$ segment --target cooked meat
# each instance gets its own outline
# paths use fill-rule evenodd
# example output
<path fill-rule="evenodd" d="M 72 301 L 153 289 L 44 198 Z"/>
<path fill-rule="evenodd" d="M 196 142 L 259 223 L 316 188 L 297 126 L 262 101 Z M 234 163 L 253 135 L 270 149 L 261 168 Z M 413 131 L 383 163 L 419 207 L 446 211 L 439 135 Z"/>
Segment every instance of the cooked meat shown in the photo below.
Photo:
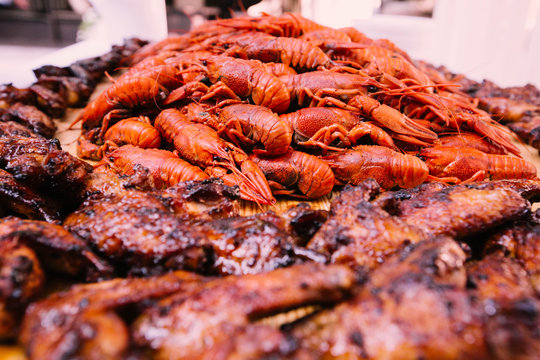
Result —
<path fill-rule="evenodd" d="M 265 214 L 246 217 L 235 217 L 217 220 L 209 222 L 205 235 L 214 252 L 213 271 L 223 275 L 232 274 L 254 274 L 269 271 L 281 267 L 289 266 L 301 260 L 296 256 L 295 248 L 289 235 L 275 226 L 271 218 L 267 222 Z"/>
<path fill-rule="evenodd" d="M 517 192 L 511 188 L 520 182 L 492 181 L 494 182 L 443 187 L 439 190 L 436 185 L 424 192 L 419 192 L 412 196 L 402 196 L 404 192 L 395 197 L 383 195 L 384 201 L 375 201 L 386 210 L 408 224 L 414 225 L 432 236 L 443 235 L 453 236 L 457 239 L 467 237 L 520 217 L 526 214 L 530 207 L 530 203 Z M 530 195 L 533 190 L 529 189 L 522 192 Z"/>
<path fill-rule="evenodd" d="M 201 181 L 191 181 L 181 182 L 162 191 L 155 191 L 154 193 L 164 200 L 176 215 L 188 219 L 193 219 L 202 222 L 214 219 L 231 217 L 239 215 L 239 202 L 240 194 L 238 188 L 224 185 L 222 180 L 214 178 Z"/>
<path fill-rule="evenodd" d="M 17 241 L 30 247 L 37 253 L 44 267 L 63 274 L 74 276 L 92 278 L 106 276 L 110 276 L 110 266 L 93 254 L 84 242 L 58 225 L 34 220 L 27 220 L 11 217 L 0 219 L 0 241 L 11 240 Z"/>
<path fill-rule="evenodd" d="M 367 201 L 374 192 L 378 191 L 378 187 L 369 181 L 355 187 L 346 187 L 332 203 L 330 215 L 327 220 L 309 242 L 306 248 L 330 255 L 332 263 L 341 263 L 373 269 L 383 263 L 385 259 L 402 249 L 404 245 L 417 242 L 427 238 L 426 234 L 416 228 L 389 214 L 383 210 Z"/>
<path fill-rule="evenodd" d="M 20 136 L 23 137 L 37 137 L 38 135 L 23 125 L 17 122 L 11 121 L 0 121 L 0 137 Z"/>
<path fill-rule="evenodd" d="M 521 121 L 508 124 L 508 127 L 518 135 L 521 140 L 533 147 L 540 150 L 540 116 L 534 116 L 532 117 L 526 117 Z"/>
<path fill-rule="evenodd" d="M 137 345 L 147 346 L 155 351 L 154 357 L 161 359 L 259 359 L 297 357 L 293 356 L 296 349 L 295 342 L 284 333 L 267 325 L 254 323 L 256 319 L 288 309 L 316 303 L 333 303 L 341 300 L 351 289 L 355 282 L 354 275 L 347 267 L 306 264 L 278 270 L 262 274 L 233 277 L 212 281 L 193 292 L 177 293 L 145 311 L 141 317 L 134 323 L 134 338 Z"/>
<path fill-rule="evenodd" d="M 465 290 L 466 278 L 464 266 L 465 255 L 456 242 L 448 238 L 439 238 L 412 245 L 373 271 L 367 283 L 354 298 L 330 310 L 325 310 L 295 327 L 292 332 L 306 349 L 317 359 L 426 359 L 488 358 L 482 331 L 482 323 L 476 314 Z"/>
<path fill-rule="evenodd" d="M 85 180 L 92 167 L 86 163 L 61 150 L 58 140 L 49 140 L 41 138 L 15 137 L 0 138 L 0 167 L 13 174 L 17 180 L 22 182 L 37 191 L 44 190 L 49 194 L 59 196 L 66 201 L 66 194 L 76 194 L 84 185 Z"/>
<path fill-rule="evenodd" d="M 293 236 L 295 245 L 305 246 L 313 236 L 317 232 L 327 219 L 329 214 L 327 210 L 314 209 L 307 203 L 302 203 L 290 208 L 285 212 L 281 214 L 281 218 L 283 219 L 286 232 L 287 232 Z"/>
<path fill-rule="evenodd" d="M 194 201 L 195 208 L 191 209 L 187 205 L 188 214 L 181 212 L 186 210 L 180 204 L 182 190 L 188 196 L 193 189 L 193 199 L 197 199 L 197 188 L 203 191 L 218 190 L 222 192 L 228 191 L 220 182 L 185 183 L 166 192 L 145 192 L 133 190 L 127 190 L 121 193 L 87 199 L 79 209 L 67 217 L 64 223 L 68 229 L 87 241 L 94 248 L 119 265 L 127 265 L 130 271 L 145 271 L 151 268 L 162 266 L 174 269 L 189 269 L 204 273 L 235 274 L 253 273 L 290 265 L 305 256 L 295 256 L 295 249 L 288 234 L 278 228 L 270 221 L 265 220 L 263 216 L 218 218 L 228 214 L 227 207 L 217 212 L 215 206 L 229 203 L 227 198 L 210 205 Z M 197 223 L 186 221 L 194 212 L 199 211 L 196 217 L 206 221 Z M 234 212 L 236 206 L 228 207 Z"/>
<path fill-rule="evenodd" d="M 30 105 L 26 105 L 19 103 L 15 103 L 9 107 L 5 113 L 0 117 L 0 121 L 14 121 L 19 123 L 30 129 L 32 131 L 47 138 L 52 138 L 55 133 L 57 128 L 53 120 L 48 116 L 34 106 Z"/>
<path fill-rule="evenodd" d="M 43 220 L 50 222 L 58 222 L 61 218 L 59 211 L 60 207 L 56 201 L 43 195 L 38 194 L 28 187 L 23 185 L 16 181 L 13 175 L 1 169 L 0 170 L 0 215 L 13 214 L 24 216 L 30 219 Z"/>
<path fill-rule="evenodd" d="M 521 86 L 502 88 L 498 86 L 494 83 L 488 80 L 484 80 L 476 92 L 474 96 L 478 98 L 501 97 L 516 101 L 520 101 L 540 106 L 540 90 L 533 85 L 529 84 Z"/>
<path fill-rule="evenodd" d="M 68 107 L 80 107 L 85 105 L 93 91 L 94 87 L 87 84 L 84 80 L 77 77 L 57 75 L 42 75 L 38 77 L 36 84 L 43 86 L 60 95 L 60 97 L 64 99 Z"/>
<path fill-rule="evenodd" d="M 36 100 L 37 106 L 50 116 L 56 118 L 62 117 L 67 107 L 66 100 L 59 94 L 40 84 L 34 83 L 28 88 L 36 94 Z"/>
<path fill-rule="evenodd" d="M 537 210 L 536 214 L 529 219 L 525 219 L 518 221 L 512 223 L 494 233 L 488 240 L 486 244 L 486 253 L 501 252 L 508 256 L 517 260 L 529 274 L 529 278 L 538 294 L 540 294 L 540 211 Z"/>
<path fill-rule="evenodd" d="M 21 103 L 29 105 L 36 105 L 36 96 L 31 90 L 27 89 L 20 89 L 10 84 L 2 84 L 0 87 L 0 108 L 5 109 L 9 108 L 10 105 L 17 103 Z"/>
<path fill-rule="evenodd" d="M 540 105 L 534 105 L 527 102 L 526 101 L 514 100 L 504 97 L 491 97 L 487 98 L 481 98 L 479 104 L 480 107 L 490 113 L 493 118 L 498 121 L 511 122 L 516 122 L 521 120 L 525 117 L 534 115 L 535 114 L 540 114 Z"/>
<path fill-rule="evenodd" d="M 172 257 L 177 256 L 175 266 L 188 269 L 206 269 L 208 259 L 208 247 L 204 242 L 205 235 L 198 226 L 193 226 L 177 217 L 172 212 L 161 200 L 149 193 L 133 190 L 128 190 L 120 193 L 108 195 L 101 197 L 92 197 L 86 200 L 79 209 L 66 218 L 64 224 L 70 231 L 82 238 L 94 248 L 114 262 L 140 268 L 158 264 Z"/>
<path fill-rule="evenodd" d="M 483 299 L 504 300 L 517 300 L 526 297 L 534 297 L 534 291 L 524 269 L 516 260 L 506 257 L 499 253 L 494 253 L 486 256 L 482 259 L 478 261 L 474 261 L 467 264 L 468 288 L 472 289 L 478 297 Z"/>
<path fill-rule="evenodd" d="M 150 300 L 159 298 L 177 292 L 184 293 L 199 285 L 200 276 L 183 272 L 172 272 L 161 276 L 148 278 L 118 279 L 96 283 L 73 286 L 70 290 L 54 294 L 43 300 L 31 304 L 26 313 L 21 328 L 20 339 L 30 359 L 62 359 L 69 358 L 92 359 L 115 359 L 124 358 L 130 344 L 130 338 L 127 325 L 114 311 L 131 304 L 138 304 L 144 307 L 152 304 Z M 131 314 L 133 318 L 137 314 Z"/>
<path fill-rule="evenodd" d="M 41 291 L 44 281 L 44 274 L 37 257 L 33 250 L 12 238 L 0 240 L 0 341 L 8 339 L 16 336 L 21 318 L 27 304 Z"/>

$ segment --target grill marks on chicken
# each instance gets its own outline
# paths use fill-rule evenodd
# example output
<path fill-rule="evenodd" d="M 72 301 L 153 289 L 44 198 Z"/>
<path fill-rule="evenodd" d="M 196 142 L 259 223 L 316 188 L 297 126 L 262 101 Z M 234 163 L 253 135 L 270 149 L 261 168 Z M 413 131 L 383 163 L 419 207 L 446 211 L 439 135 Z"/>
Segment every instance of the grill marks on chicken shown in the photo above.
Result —
<path fill-rule="evenodd" d="M 275 225 L 271 216 L 238 217 L 237 190 L 223 185 L 222 181 L 209 180 L 201 182 L 187 182 L 162 191 L 143 192 L 133 189 L 87 199 L 78 210 L 67 217 L 64 224 L 68 229 L 87 241 L 97 251 L 128 271 L 157 271 L 161 268 L 176 269 L 188 269 L 208 274 L 244 274 L 271 270 L 301 261 L 305 254 L 297 256 L 293 240 L 287 233 Z"/>
<path fill-rule="evenodd" d="M 314 264 L 305 264 L 261 274 L 232 277 L 211 281 L 193 292 L 177 293 L 148 309 L 134 324 L 134 337 L 137 344 L 149 347 L 155 351 L 155 359 L 223 359 L 296 358 L 296 342 L 285 333 L 266 325 L 254 323 L 255 319 L 287 309 L 314 303 L 331 303 L 341 300 L 348 293 L 355 282 L 355 277 L 352 271 L 343 266 L 326 266 Z"/>

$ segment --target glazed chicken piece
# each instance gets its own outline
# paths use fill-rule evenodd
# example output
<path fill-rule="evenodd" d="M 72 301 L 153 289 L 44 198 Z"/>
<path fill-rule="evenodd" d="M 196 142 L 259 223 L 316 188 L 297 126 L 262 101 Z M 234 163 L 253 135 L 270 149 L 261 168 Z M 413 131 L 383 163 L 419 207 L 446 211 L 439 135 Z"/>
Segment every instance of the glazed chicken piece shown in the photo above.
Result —
<path fill-rule="evenodd" d="M 74 277 L 85 277 L 91 279 L 110 276 L 111 270 L 110 266 L 105 262 L 94 254 L 83 241 L 67 231 L 61 226 L 40 221 L 32 220 L 25 220 L 13 217 L 8 217 L 0 220 L 0 241 L 14 241 L 26 245 L 35 251 L 44 267 L 59 273 L 68 275 Z"/>
<path fill-rule="evenodd" d="M 385 194 L 379 199 L 373 202 L 408 224 L 416 226 L 431 236 L 446 235 L 459 239 L 473 235 L 525 215 L 530 207 L 530 203 L 514 190 L 520 188 L 524 195 L 533 196 L 538 193 L 538 181 L 494 181 L 485 183 L 481 182 L 467 185 L 441 186 L 433 185 L 426 191 L 419 192 L 413 191 L 414 196 L 407 196 L 405 191 L 397 192 L 394 197 L 390 194 Z"/>
<path fill-rule="evenodd" d="M 336 265 L 305 264 L 261 274 L 230 277 L 209 282 L 196 291 L 187 293 L 177 293 L 145 311 L 141 317 L 134 323 L 133 329 L 135 342 L 139 345 L 151 348 L 156 359 L 238 359 L 301 358 L 295 354 L 296 344 L 288 335 L 270 326 L 254 322 L 258 319 L 289 309 L 318 303 L 331 304 L 341 300 L 349 293 L 355 282 L 354 274 L 347 267 Z"/>
<path fill-rule="evenodd" d="M 156 272 L 162 267 L 174 269 L 187 269 L 210 274 L 239 274 L 265 271 L 292 264 L 303 256 L 297 257 L 290 236 L 262 216 L 244 217 L 235 216 L 238 205 L 230 198 L 239 196 L 237 191 L 224 186 L 220 181 L 210 181 L 184 183 L 163 191 L 147 192 L 132 190 L 87 199 L 78 210 L 67 217 L 64 224 L 69 230 L 86 240 L 88 244 L 120 266 L 126 265 L 130 272 L 146 271 L 153 268 Z"/>
<path fill-rule="evenodd" d="M 486 243 L 485 249 L 485 253 L 499 252 L 518 261 L 528 273 L 529 279 L 533 285 L 537 294 L 540 294 L 540 209 L 536 213 L 524 219 L 516 221 L 507 225 L 490 236 Z"/>
<path fill-rule="evenodd" d="M 183 293 L 191 291 L 203 281 L 199 276 L 189 273 L 178 271 L 155 277 L 148 278 L 116 279 L 95 283 L 73 286 L 70 290 L 53 294 L 47 298 L 31 304 L 26 313 L 21 326 L 20 341 L 25 348 L 30 359 L 63 359 L 70 358 L 104 360 L 126 358 L 131 341 L 127 324 L 116 311 L 132 304 L 138 304 L 143 307 L 152 304 L 152 300 L 177 292 Z M 136 307 L 131 307 L 129 313 L 136 317 Z"/>
<path fill-rule="evenodd" d="M 485 335 L 494 358 L 501 359 L 536 359 L 540 351 L 540 302 L 537 298 L 529 280 L 526 272 L 517 260 L 505 256 L 499 251 L 486 256 L 481 260 L 467 264 L 468 285 L 478 302 L 480 307 L 484 309 L 485 315 Z"/>
<path fill-rule="evenodd" d="M 179 183 L 161 191 L 155 191 L 154 193 L 164 200 L 176 215 L 186 219 L 196 220 L 202 222 L 209 221 L 215 219 L 226 218 L 238 215 L 240 206 L 238 201 L 240 198 L 240 193 L 238 188 L 225 185 L 221 179 L 214 178 L 201 181 L 187 181 Z"/>
<path fill-rule="evenodd" d="M 189 224 L 179 218 L 159 199 L 150 193 L 134 190 L 128 190 L 117 194 L 112 194 L 101 197 L 91 197 L 82 203 L 80 208 L 65 219 L 64 225 L 67 229 L 86 241 L 93 248 L 115 263 L 124 264 L 142 269 L 152 265 L 157 265 L 175 256 L 175 267 L 194 270 L 206 268 L 207 254 L 210 250 L 204 243 L 204 235 L 198 227 Z"/>
<path fill-rule="evenodd" d="M 379 186 L 373 181 L 369 180 L 356 187 L 346 187 L 332 203 L 329 218 L 308 243 L 307 248 L 329 255 L 332 263 L 342 263 L 366 268 L 368 270 L 373 269 L 381 264 L 390 256 L 401 250 L 405 245 L 418 242 L 427 238 L 426 234 L 416 228 L 389 214 L 368 201 L 371 196 L 379 191 Z"/>
<path fill-rule="evenodd" d="M 43 270 L 37 257 L 33 250 L 13 238 L 0 240 L 0 341 L 12 338 L 16 336 L 20 321 L 26 306 L 42 289 L 44 282 L 44 275 Z"/>
<path fill-rule="evenodd" d="M 54 122 L 50 117 L 32 105 L 25 105 L 21 103 L 15 103 L 3 112 L 0 117 L 0 121 L 4 122 L 7 121 L 13 121 L 21 124 L 35 133 L 47 138 L 52 138 L 57 130 L 56 124 Z"/>
<path fill-rule="evenodd" d="M 534 297 L 534 291 L 528 277 L 527 273 L 517 260 L 507 257 L 500 253 L 493 253 L 486 256 L 480 260 L 467 263 L 467 286 L 475 292 L 475 295 L 483 299 L 489 299 L 505 301 L 511 301 L 529 297 Z"/>
<path fill-rule="evenodd" d="M 65 199 L 67 194 L 75 194 L 84 186 L 84 182 L 88 174 L 92 169 L 90 165 L 61 150 L 58 140 L 49 140 L 41 138 L 15 137 L 4 138 L 0 139 L 0 167 L 14 175 L 17 180 L 37 191 L 42 190 L 51 195 L 56 195 Z"/>
<path fill-rule="evenodd" d="M 0 170 L 0 215 L 17 214 L 29 218 L 29 219 L 44 220 L 48 222 L 59 222 L 61 218 L 61 214 L 58 210 L 60 207 L 56 201 L 46 196 L 38 194 L 28 187 L 23 185 L 16 181 L 13 175 L 1 169 Z"/>
<path fill-rule="evenodd" d="M 369 280 L 354 298 L 330 310 L 325 310 L 297 325 L 292 331 L 302 346 L 317 359 L 456 359 L 460 358 L 477 359 L 489 358 L 483 337 L 481 320 L 474 310 L 465 289 L 466 277 L 464 265 L 465 255 L 457 243 L 448 238 L 438 238 L 411 245 L 373 271 Z"/>

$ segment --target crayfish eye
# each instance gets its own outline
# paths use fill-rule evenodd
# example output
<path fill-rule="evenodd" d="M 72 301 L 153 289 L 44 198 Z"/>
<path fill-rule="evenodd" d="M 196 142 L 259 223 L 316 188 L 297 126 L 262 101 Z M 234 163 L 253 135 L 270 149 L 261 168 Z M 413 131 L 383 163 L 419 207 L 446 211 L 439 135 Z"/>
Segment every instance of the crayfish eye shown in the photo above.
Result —
<path fill-rule="evenodd" d="M 206 60 L 202 60 L 202 62 L 201 62 L 203 66 L 207 66 L 207 61 Z"/>
<path fill-rule="evenodd" d="M 205 77 L 200 80 L 200 82 L 207 86 L 211 86 L 212 84 L 209 78 L 205 76 Z"/>
<path fill-rule="evenodd" d="M 367 91 L 371 93 L 374 92 L 378 91 L 379 90 L 376 86 L 372 85 L 368 85 L 367 90 Z"/>

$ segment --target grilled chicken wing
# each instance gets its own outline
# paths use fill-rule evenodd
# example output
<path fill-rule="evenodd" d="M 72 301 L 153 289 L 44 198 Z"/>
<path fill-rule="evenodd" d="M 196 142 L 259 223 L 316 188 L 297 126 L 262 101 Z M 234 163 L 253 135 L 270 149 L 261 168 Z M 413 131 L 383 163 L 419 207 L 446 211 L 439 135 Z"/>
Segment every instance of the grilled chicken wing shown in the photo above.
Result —
<path fill-rule="evenodd" d="M 519 182 L 503 182 L 493 181 L 487 185 L 483 183 L 464 185 L 445 186 L 441 187 L 433 185 L 425 191 L 419 192 L 414 192 L 414 196 L 404 196 L 405 192 L 398 192 L 395 196 L 384 194 L 382 200 L 374 202 L 406 223 L 413 225 L 433 236 L 442 235 L 452 236 L 458 239 L 473 235 L 525 215 L 530 208 L 530 203 L 517 192 L 513 188 L 518 186 Z M 534 191 L 529 187 L 522 191 L 532 197 L 531 191 L 538 194 L 538 186 Z M 534 180 L 531 184 L 538 184 Z"/>
<path fill-rule="evenodd" d="M 95 255 L 82 240 L 67 231 L 61 226 L 40 221 L 32 220 L 25 220 L 12 217 L 0 219 L 0 241 L 10 241 L 14 240 L 20 243 L 27 245 L 35 251 L 45 267 L 60 273 L 78 277 L 85 276 L 89 278 L 105 276 L 110 276 L 111 269 L 109 265 Z"/>
<path fill-rule="evenodd" d="M 8 108 L 0 117 L 0 121 L 14 121 L 23 125 L 35 133 L 47 138 L 52 138 L 57 129 L 56 125 L 50 117 L 32 105 L 25 105 L 21 103 L 15 103 Z"/>
<path fill-rule="evenodd" d="M 512 223 L 499 230 L 488 238 L 485 248 L 485 253 L 500 252 L 506 255 L 517 260 L 527 272 L 532 283 L 537 293 L 540 294 L 540 209 L 537 212 L 529 217 Z"/>
<path fill-rule="evenodd" d="M 373 271 L 365 287 L 352 299 L 331 310 L 325 310 L 295 327 L 292 332 L 316 359 L 428 359 L 487 358 L 481 324 L 465 291 L 466 277 L 464 266 L 465 255 L 456 242 L 448 238 L 438 238 L 410 246 Z"/>
<path fill-rule="evenodd" d="M 19 183 L 12 174 L 0 169 L 0 215 L 14 214 L 23 216 L 30 219 L 43 220 L 50 222 L 59 222 L 61 218 L 61 214 L 58 210 L 60 207 L 57 201 L 43 195 L 38 194 L 28 187 Z"/>
<path fill-rule="evenodd" d="M 20 341 L 25 347 L 30 359 L 63 359 L 68 358 L 91 359 L 117 359 L 126 357 L 130 343 L 130 337 L 127 325 L 115 311 L 132 304 L 150 305 L 152 300 L 177 292 L 187 292 L 194 287 L 200 286 L 201 277 L 193 274 L 179 271 L 152 278 L 117 279 L 96 283 L 73 286 L 70 290 L 52 295 L 45 299 L 30 305 L 23 320 Z"/>
<path fill-rule="evenodd" d="M 61 150 L 58 140 L 49 140 L 41 138 L 15 137 L 0 138 L 0 167 L 14 175 L 16 179 L 38 191 L 43 190 L 50 194 L 66 198 L 66 194 L 75 194 L 84 186 L 84 182 L 88 174 L 92 169 L 90 165 Z"/>
<path fill-rule="evenodd" d="M 134 338 L 137 344 L 149 347 L 155 351 L 155 357 L 159 359 L 240 359 L 296 358 L 296 343 L 284 333 L 267 325 L 254 323 L 256 319 L 290 308 L 316 303 L 332 303 L 340 300 L 349 292 L 355 281 L 353 273 L 346 267 L 335 265 L 329 266 L 306 264 L 261 274 L 230 277 L 209 282 L 197 291 L 175 294 L 147 310 L 134 324 Z"/>
<path fill-rule="evenodd" d="M 346 187 L 333 202 L 328 220 L 324 223 L 308 244 L 306 248 L 330 255 L 332 262 L 361 266 L 371 270 L 384 262 L 386 258 L 399 251 L 405 245 L 428 238 L 426 234 L 414 227 L 390 215 L 383 210 L 373 205 L 368 201 L 371 195 L 379 190 L 378 186 L 370 180 L 357 187 Z"/>
<path fill-rule="evenodd" d="M 130 271 L 145 271 L 151 268 L 165 267 L 175 269 L 188 269 L 211 274 L 240 274 L 264 271 L 292 264 L 296 261 L 295 249 L 288 234 L 278 228 L 271 222 L 260 216 L 218 218 L 236 213 L 237 205 L 228 198 L 218 199 L 218 195 L 237 196 L 236 191 L 230 190 L 219 182 L 208 181 L 201 183 L 185 183 L 161 192 L 145 192 L 134 190 L 127 190 L 120 193 L 87 199 L 79 209 L 67 217 L 64 223 L 67 228 L 85 240 L 108 258 L 119 264 L 127 265 Z M 202 201 L 202 195 L 206 192 L 215 192 L 214 200 Z M 197 222 L 187 221 L 195 214 L 201 220 Z"/>
<path fill-rule="evenodd" d="M 42 289 L 44 282 L 44 273 L 39 261 L 34 251 L 25 245 L 20 243 L 13 238 L 9 238 L 0 240 L 0 341 L 16 336 L 20 319 L 24 311 L 26 306 Z"/>

